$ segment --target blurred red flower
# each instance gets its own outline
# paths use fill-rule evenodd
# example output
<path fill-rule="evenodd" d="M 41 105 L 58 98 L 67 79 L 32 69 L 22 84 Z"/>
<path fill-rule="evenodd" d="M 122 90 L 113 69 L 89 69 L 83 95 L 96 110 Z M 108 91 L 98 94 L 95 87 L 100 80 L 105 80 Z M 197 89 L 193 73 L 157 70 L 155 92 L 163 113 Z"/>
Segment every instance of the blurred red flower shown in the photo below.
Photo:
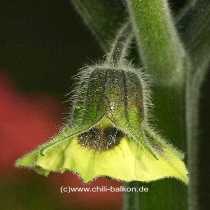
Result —
<path fill-rule="evenodd" d="M 58 102 L 51 97 L 45 95 L 39 96 L 34 95 L 32 96 L 22 94 L 16 91 L 14 86 L 5 74 L 0 74 L 0 141 L 0 147 L 2 152 L 0 154 L 0 160 L 1 174 L 4 170 L 13 169 L 15 160 L 26 152 L 34 148 L 52 135 L 56 132 L 60 123 L 61 113 L 62 108 Z"/>
<path fill-rule="evenodd" d="M 0 76 L 0 144 L 1 151 L 0 156 L 0 177 L 4 176 L 10 172 L 11 176 L 15 176 L 21 169 L 14 169 L 14 163 L 17 158 L 29 151 L 35 148 L 57 132 L 62 120 L 64 107 L 55 99 L 46 95 L 28 95 L 18 92 L 13 84 L 5 74 L 1 73 Z M 122 193 L 114 193 L 108 192 L 94 193 L 76 192 L 69 194 L 60 194 L 59 189 L 61 185 L 76 187 L 110 186 L 116 187 L 122 185 L 118 182 L 104 178 L 98 179 L 90 184 L 84 184 L 77 176 L 70 173 L 61 174 L 51 174 L 47 180 L 53 184 L 58 192 L 58 199 L 63 200 L 66 205 L 70 205 L 78 208 L 81 210 L 95 209 L 99 210 L 112 209 L 121 209 Z M 25 176 L 25 172 L 24 175 L 22 173 L 21 176 Z M 33 173 L 29 173 L 29 177 L 31 175 Z"/>

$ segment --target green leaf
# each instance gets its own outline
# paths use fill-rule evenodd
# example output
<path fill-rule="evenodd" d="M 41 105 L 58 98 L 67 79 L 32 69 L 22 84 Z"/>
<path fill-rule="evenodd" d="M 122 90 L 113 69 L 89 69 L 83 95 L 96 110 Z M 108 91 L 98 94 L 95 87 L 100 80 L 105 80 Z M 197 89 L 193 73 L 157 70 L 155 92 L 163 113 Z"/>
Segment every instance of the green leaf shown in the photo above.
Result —
<path fill-rule="evenodd" d="M 87 25 L 91 30 L 96 37 L 99 42 L 101 46 L 105 51 L 109 50 L 110 45 L 109 43 L 113 40 L 115 36 L 117 31 L 123 22 L 124 22 L 126 15 L 125 9 L 121 1 L 103 0 L 71 0 L 72 3 Z"/>

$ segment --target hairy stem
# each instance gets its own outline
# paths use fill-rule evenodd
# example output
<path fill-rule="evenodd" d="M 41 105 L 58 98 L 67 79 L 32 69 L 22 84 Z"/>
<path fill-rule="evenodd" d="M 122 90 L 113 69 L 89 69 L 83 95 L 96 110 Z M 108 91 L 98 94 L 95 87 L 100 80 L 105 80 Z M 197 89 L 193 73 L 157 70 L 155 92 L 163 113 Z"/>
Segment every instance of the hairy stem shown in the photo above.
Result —
<path fill-rule="evenodd" d="M 190 55 L 193 67 L 187 76 L 187 93 L 186 97 L 187 115 L 187 127 L 188 149 L 188 160 L 190 173 L 189 194 L 189 210 L 195 210 L 208 209 L 210 206 L 205 206 L 204 202 L 208 202 L 206 198 L 209 198 L 209 189 L 207 185 L 203 190 L 203 183 L 209 183 L 209 177 L 204 175 L 208 172 L 207 171 L 206 167 L 201 167 L 201 165 L 208 155 L 206 152 L 205 141 L 206 140 L 202 134 L 204 130 L 202 123 L 200 120 L 200 103 L 202 96 L 202 87 L 209 68 L 210 56 L 210 41 L 209 37 L 210 31 L 210 0 L 197 0 L 195 5 L 188 14 L 185 15 L 181 21 L 181 26 L 184 26 L 181 31 L 186 48 Z"/>
<path fill-rule="evenodd" d="M 134 192 L 130 192 L 129 194 L 124 194 L 123 210 L 134 210 L 139 209 L 140 205 L 139 204 L 139 200 L 138 193 Z M 137 187 L 138 185 L 138 183 L 136 182 L 132 182 L 128 184 L 126 184 L 126 187 Z"/>
<path fill-rule="evenodd" d="M 189 10 L 195 6 L 197 0 L 187 0 L 186 3 L 182 9 L 178 12 L 176 20 L 177 22 L 181 20 L 186 14 Z"/>
<path fill-rule="evenodd" d="M 159 83 L 163 83 L 169 85 L 174 82 L 181 83 L 184 81 L 184 76 L 183 65 L 185 54 L 182 44 L 180 41 L 171 17 L 167 2 L 166 0 L 130 0 L 132 1 L 127 1 L 131 19 L 133 24 L 134 31 L 136 35 L 137 42 L 140 55 L 147 72 L 151 75 L 153 80 Z"/>
<path fill-rule="evenodd" d="M 109 63 L 118 64 L 123 61 L 127 57 L 129 49 L 130 42 L 131 42 L 133 37 L 132 28 L 130 22 L 125 22 L 118 32 L 113 42 L 110 50 L 108 54 L 107 53 L 106 62 Z"/>
<path fill-rule="evenodd" d="M 183 151 L 186 151 L 185 114 L 185 72 L 189 69 L 188 60 L 174 25 L 169 9 L 168 5 L 166 0 L 127 0 L 134 31 L 138 44 L 139 52 L 146 72 L 152 80 L 151 89 L 152 87 L 152 97 L 154 106 L 153 110 L 153 118 L 156 119 L 153 124 L 160 132 L 164 136 L 172 142 L 177 147 Z M 139 194 L 138 204 L 140 204 L 140 208 L 135 210 L 179 210 L 187 210 L 187 188 L 181 183 L 172 179 L 153 182 L 149 184 L 149 193 L 145 193 Z M 130 203 L 127 210 L 136 204 Z M 133 196 L 128 193 L 127 196 Z"/>
<path fill-rule="evenodd" d="M 210 61 L 210 41 L 209 37 L 210 31 L 210 1 L 208 0 L 200 0 L 198 1 L 197 1 L 195 6 L 191 9 L 191 11 L 186 14 L 180 22 L 180 26 L 181 26 L 180 32 L 182 35 L 183 40 L 185 44 L 186 48 L 190 55 L 193 67 L 192 70 L 194 71 L 190 74 L 193 75 L 197 70 L 202 72 L 201 67 L 205 71 L 209 61 Z"/>
<path fill-rule="evenodd" d="M 81 16 L 86 24 L 91 30 L 96 37 L 97 40 L 101 46 L 103 50 L 107 52 L 110 48 L 110 42 L 115 36 L 117 30 L 120 26 L 124 19 L 125 19 L 126 15 L 125 9 L 121 1 L 99 0 L 70 0 L 70 1 Z"/>
<path fill-rule="evenodd" d="M 201 201 L 203 197 L 209 197 L 209 192 L 207 187 L 205 187 L 204 192 L 202 188 L 201 188 L 203 180 L 201 180 L 201 176 L 203 172 L 203 178 L 206 172 L 206 168 L 204 166 L 203 170 L 199 167 L 201 164 L 202 156 L 209 155 L 202 152 L 206 150 L 201 148 L 202 143 L 201 142 L 205 139 L 201 139 L 201 134 L 199 133 L 200 123 L 199 110 L 200 106 L 200 102 L 202 94 L 201 90 L 208 67 L 207 63 L 204 63 L 205 66 L 202 66 L 197 70 L 193 76 L 193 78 L 191 74 L 190 80 L 188 80 L 186 100 L 188 109 L 187 114 L 187 122 L 188 152 L 188 156 L 189 154 L 188 160 L 190 172 L 189 199 L 188 197 L 189 203 L 189 210 L 201 210 L 205 206 L 205 209 L 208 209 L 208 207 L 204 205 Z M 206 182 L 208 183 L 208 179 Z M 206 178 L 209 179 L 209 177 Z"/>

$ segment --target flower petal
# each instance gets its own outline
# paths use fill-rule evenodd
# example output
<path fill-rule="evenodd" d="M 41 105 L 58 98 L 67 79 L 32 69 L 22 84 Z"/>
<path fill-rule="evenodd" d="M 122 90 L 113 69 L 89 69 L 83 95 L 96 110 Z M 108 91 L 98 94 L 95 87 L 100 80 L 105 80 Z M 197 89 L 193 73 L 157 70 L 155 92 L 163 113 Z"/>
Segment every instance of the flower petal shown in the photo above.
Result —
<path fill-rule="evenodd" d="M 105 151 L 96 151 L 80 145 L 76 137 L 73 137 L 66 141 L 51 147 L 41 154 L 39 150 L 30 153 L 17 161 L 17 166 L 30 167 L 43 174 L 47 175 L 50 171 L 57 172 L 71 171 L 79 174 L 85 182 L 90 181 L 97 177 L 106 176 L 125 181 L 142 181 L 147 182 L 169 177 L 174 177 L 186 183 L 188 182 L 187 171 L 184 163 L 177 154 L 177 151 L 173 147 L 166 144 L 164 145 L 164 149 L 159 155 L 158 153 L 154 155 L 148 148 L 143 145 L 125 137 L 121 140 L 120 144 L 109 150 Z"/>

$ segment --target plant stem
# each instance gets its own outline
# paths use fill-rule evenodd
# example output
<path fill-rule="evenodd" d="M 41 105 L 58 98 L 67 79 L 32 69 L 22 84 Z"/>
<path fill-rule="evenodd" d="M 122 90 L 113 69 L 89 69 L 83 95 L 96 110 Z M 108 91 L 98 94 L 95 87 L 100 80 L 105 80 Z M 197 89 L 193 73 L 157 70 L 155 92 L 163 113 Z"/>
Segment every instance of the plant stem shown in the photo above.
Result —
<path fill-rule="evenodd" d="M 188 142 L 188 148 L 189 156 L 188 160 L 190 171 L 191 180 L 190 178 L 189 197 L 189 209 L 192 210 L 198 210 L 199 204 L 198 197 L 198 182 L 197 177 L 199 173 L 197 165 L 198 163 L 198 150 L 199 150 L 197 141 L 196 141 L 198 137 L 198 127 L 199 121 L 198 123 L 199 116 L 198 114 L 199 110 L 200 88 L 197 84 L 197 81 L 194 80 L 192 85 L 188 83 L 186 99 L 187 102 L 186 106 L 190 108 L 187 113 L 187 122 L 188 128 L 187 126 Z M 199 78 L 195 78 L 200 81 L 200 76 Z"/>
<path fill-rule="evenodd" d="M 179 39 L 170 14 L 166 0 L 128 0 L 128 6 L 132 22 L 138 45 L 140 55 L 147 72 L 151 75 L 153 80 L 159 83 L 165 83 L 167 86 L 175 82 L 182 83 L 184 79 L 183 63 L 185 55 L 182 44 Z"/>
<path fill-rule="evenodd" d="M 139 201 L 138 194 L 135 192 L 129 192 L 131 193 L 124 194 L 123 210 L 134 210 L 139 209 Z M 130 183 L 125 185 L 125 186 L 130 188 L 133 187 L 137 187 L 138 185 L 138 183 L 136 182 L 132 182 Z"/>
<path fill-rule="evenodd" d="M 137 41 L 139 50 L 145 71 L 148 74 L 152 81 L 151 87 L 152 89 L 152 98 L 154 106 L 153 110 L 153 117 L 155 120 L 153 124 L 161 134 L 171 141 L 174 145 L 183 151 L 186 151 L 185 114 L 185 71 L 189 69 L 188 60 L 173 23 L 166 0 L 127 0 L 129 11 Z M 140 205 L 140 210 L 187 210 L 187 187 L 172 178 L 158 181 L 149 184 L 149 193 L 140 193 L 138 201 Z M 131 202 L 128 206 L 127 210 L 134 205 Z M 127 196 L 133 196 L 128 194 Z"/>
<path fill-rule="evenodd" d="M 191 75 L 196 71 L 202 71 L 201 67 L 205 72 L 207 67 L 210 60 L 210 38 L 209 40 L 210 29 L 209 24 L 210 26 L 210 1 L 208 0 L 199 0 L 190 12 L 186 14 L 180 22 L 180 24 L 182 28 L 180 32 L 184 41 L 186 48 L 190 55 L 193 67 L 192 70 L 194 71 L 190 73 Z"/>
<path fill-rule="evenodd" d="M 91 30 L 96 37 L 97 40 L 104 51 L 107 52 L 110 48 L 110 40 L 113 40 L 118 29 L 121 25 L 124 19 L 125 21 L 126 14 L 125 9 L 121 1 L 117 1 L 97 0 L 70 0 L 70 1 L 81 16 L 86 24 Z"/>
<path fill-rule="evenodd" d="M 205 142 L 207 142 L 205 138 L 202 134 L 204 131 L 204 126 L 201 121 L 200 114 L 200 106 L 201 98 L 203 97 L 202 92 L 202 87 L 209 68 L 210 56 L 210 41 L 209 37 L 210 31 L 210 0 L 197 0 L 195 5 L 191 11 L 183 17 L 181 23 L 182 27 L 184 25 L 182 32 L 181 30 L 186 47 L 190 54 L 193 67 L 187 76 L 187 85 L 186 106 L 188 107 L 187 112 L 187 127 L 188 149 L 188 161 L 190 173 L 189 194 L 189 209 L 194 210 L 209 209 L 209 186 L 205 183 L 209 183 L 209 177 L 207 174 L 207 168 L 202 166 L 205 159 L 205 163 L 208 163 L 207 159 L 208 155 L 207 147 Z"/>
<path fill-rule="evenodd" d="M 202 189 L 203 183 L 208 183 L 209 179 L 209 176 L 207 176 L 207 180 L 201 178 L 206 178 L 205 173 L 206 175 L 206 167 L 200 168 L 201 164 L 202 158 L 207 159 L 205 158 L 209 155 L 205 153 L 205 148 L 202 148 L 202 144 L 203 138 L 201 138 L 200 129 L 201 129 L 200 124 L 201 124 L 200 119 L 199 113 L 200 103 L 202 93 L 201 89 L 210 63 L 204 62 L 202 66 L 200 66 L 199 70 L 198 68 L 194 74 L 189 76 L 188 78 L 187 93 L 186 97 L 187 105 L 189 108 L 187 112 L 187 122 L 188 152 L 189 155 L 188 160 L 190 172 L 189 199 L 188 197 L 189 203 L 189 210 L 197 210 L 208 209 L 209 207 L 202 203 L 202 198 L 205 202 L 205 198 L 209 198 L 209 190 L 207 186 Z"/>
<path fill-rule="evenodd" d="M 114 40 L 113 41 L 111 48 L 108 54 L 107 55 L 106 62 L 109 63 L 117 64 L 126 58 L 131 40 L 132 40 L 133 36 L 132 30 L 130 22 L 126 22 L 120 29 L 117 34 Z"/>
<path fill-rule="evenodd" d="M 186 14 L 189 10 L 195 6 L 197 0 L 187 0 L 184 6 L 178 13 L 176 20 L 177 22 L 181 20 Z"/>

